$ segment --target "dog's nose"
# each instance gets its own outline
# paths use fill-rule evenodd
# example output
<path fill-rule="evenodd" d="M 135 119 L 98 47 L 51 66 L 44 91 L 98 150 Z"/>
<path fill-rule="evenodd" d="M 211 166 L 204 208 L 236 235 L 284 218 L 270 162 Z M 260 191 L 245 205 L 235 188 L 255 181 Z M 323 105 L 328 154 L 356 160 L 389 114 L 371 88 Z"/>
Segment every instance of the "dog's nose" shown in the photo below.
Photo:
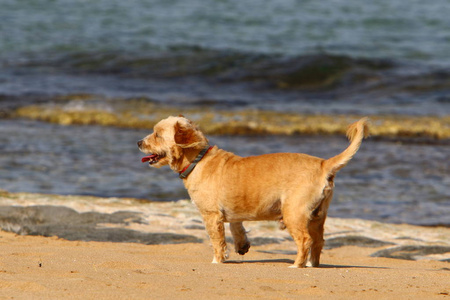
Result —
<path fill-rule="evenodd" d="M 139 140 L 137 143 L 137 144 L 140 149 L 143 143 L 143 140 Z"/>

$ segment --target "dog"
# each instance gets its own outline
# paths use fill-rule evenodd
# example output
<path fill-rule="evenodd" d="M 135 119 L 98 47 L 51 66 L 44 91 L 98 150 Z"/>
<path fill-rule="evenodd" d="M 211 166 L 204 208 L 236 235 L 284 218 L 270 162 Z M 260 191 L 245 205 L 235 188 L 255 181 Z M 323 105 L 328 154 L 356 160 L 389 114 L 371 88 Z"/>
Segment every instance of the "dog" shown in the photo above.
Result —
<path fill-rule="evenodd" d="M 148 162 L 150 166 L 158 168 L 167 165 L 180 175 L 191 199 L 201 214 L 214 251 L 213 263 L 223 263 L 227 257 L 224 222 L 229 222 L 236 252 L 243 256 L 251 248 L 242 221 L 276 220 L 288 230 L 298 249 L 295 261 L 291 267 L 299 268 L 306 266 L 308 256 L 313 267 L 319 267 L 321 253 L 324 243 L 324 224 L 333 194 L 335 174 L 345 166 L 358 150 L 364 137 L 368 137 L 368 118 L 363 118 L 348 127 L 347 134 L 350 144 L 343 152 L 329 159 L 324 159 L 304 154 L 294 153 L 278 153 L 247 157 L 241 157 L 211 145 L 195 123 L 181 115 L 177 117 L 171 116 L 162 120 L 154 126 L 154 132 L 137 142 L 140 150 L 148 155 L 142 158 L 142 162 Z"/>

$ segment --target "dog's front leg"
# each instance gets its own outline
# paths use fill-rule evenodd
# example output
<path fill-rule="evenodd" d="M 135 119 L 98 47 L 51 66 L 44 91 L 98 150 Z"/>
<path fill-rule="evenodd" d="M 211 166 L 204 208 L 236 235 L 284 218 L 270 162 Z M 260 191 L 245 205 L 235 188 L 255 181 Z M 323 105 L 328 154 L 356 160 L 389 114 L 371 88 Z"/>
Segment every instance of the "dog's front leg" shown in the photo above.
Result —
<path fill-rule="evenodd" d="M 203 215 L 204 222 L 214 250 L 214 257 L 212 263 L 220 263 L 224 262 L 227 257 L 226 256 L 227 247 L 225 239 L 224 224 L 224 219 L 221 213 L 210 212 Z"/>
<path fill-rule="evenodd" d="M 245 229 L 243 226 L 242 222 L 234 222 L 230 223 L 230 230 L 232 234 L 234 242 L 235 250 L 235 252 L 241 255 L 243 255 L 247 253 L 250 247 L 250 243 L 248 240 Z"/>

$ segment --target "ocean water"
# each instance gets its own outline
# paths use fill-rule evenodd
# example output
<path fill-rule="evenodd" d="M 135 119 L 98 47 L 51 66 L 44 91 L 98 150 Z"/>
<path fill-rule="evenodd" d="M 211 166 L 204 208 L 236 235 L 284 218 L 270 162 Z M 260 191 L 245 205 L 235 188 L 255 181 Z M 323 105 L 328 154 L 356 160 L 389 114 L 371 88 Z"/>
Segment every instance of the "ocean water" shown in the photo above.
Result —
<path fill-rule="evenodd" d="M 28 56 L 36 56 L 43 59 L 68 53 L 117 51 L 136 54 L 141 58 L 153 52 L 165 52 L 172 47 L 195 47 L 220 50 L 233 50 L 244 53 L 258 53 L 292 55 L 322 52 L 346 55 L 356 57 L 400 59 L 448 66 L 450 62 L 448 55 L 450 48 L 449 18 L 450 4 L 449 0 L 438 0 L 427 2 L 413 0 L 406 3 L 400 0 L 383 0 L 372 2 L 354 0 L 320 1 L 277 0 L 264 3 L 252 0 L 217 0 L 206 3 L 200 0 L 172 0 L 163 2 L 151 0 L 131 0 L 127 1 L 111 0 L 88 1 L 84 0 L 25 0 L 21 1 L 3 0 L 0 15 L 1 51 L 3 59 L 20 60 Z"/>
<path fill-rule="evenodd" d="M 30 104 L 52 103 L 57 95 L 92 94 L 125 102 L 132 97 L 143 97 L 162 104 L 183 108 L 270 110 L 308 114 L 335 114 L 431 116 L 445 117 L 450 114 L 450 0 L 418 1 L 383 0 L 379 1 L 311 1 L 277 0 L 265 2 L 249 0 L 216 0 L 212 1 L 184 0 L 153 1 L 149 0 L 38 0 L 1 0 L 0 14 L 0 188 L 13 191 L 134 197 L 160 201 L 169 201 L 188 197 L 179 181 L 169 170 L 151 170 L 140 164 L 135 141 L 148 133 L 143 131 L 96 127 L 66 127 L 16 119 L 11 112 L 18 107 Z M 351 164 L 339 173 L 335 200 L 330 211 L 331 216 L 365 218 L 385 221 L 432 225 L 440 224 L 449 225 L 450 196 L 448 192 L 450 151 L 448 141 L 421 144 L 414 141 L 368 140 Z M 333 156 L 348 145 L 344 137 L 217 136 L 210 139 L 220 146 L 243 155 L 290 151 L 307 153 L 323 157 Z"/>
<path fill-rule="evenodd" d="M 121 97 L 144 96 L 166 102 L 195 105 L 204 100 L 229 107 L 247 105 L 260 109 L 337 113 L 380 113 L 443 114 L 449 112 L 450 68 L 450 19 L 450 1 L 438 0 L 430 2 L 390 0 L 372 2 L 352 0 L 340 1 L 297 1 L 280 0 L 267 2 L 229 0 L 204 2 L 199 0 L 169 1 L 133 0 L 129 1 L 109 0 L 88 1 L 76 0 L 55 0 L 25 1 L 3 0 L 0 14 L 0 95 L 39 96 L 74 93 L 90 93 Z"/>
<path fill-rule="evenodd" d="M 0 186 L 12 192 L 32 192 L 75 195 L 80 194 L 113 197 L 132 197 L 157 201 L 168 201 L 189 198 L 178 175 L 167 167 L 154 169 L 139 160 L 143 155 L 137 148 L 136 142 L 149 133 L 145 130 L 135 130 L 93 126 L 62 126 L 31 121 L 8 121 L 0 121 L 0 163 L 1 169 Z M 335 195 L 329 211 L 331 217 L 360 218 L 399 223 L 408 223 L 424 225 L 448 225 L 448 216 L 450 212 L 448 167 L 445 163 L 449 158 L 448 145 L 406 144 L 365 140 L 354 158 L 336 177 Z M 338 154 L 348 146 L 348 141 L 342 136 L 211 136 L 210 143 L 242 156 L 256 155 L 283 151 L 305 153 L 319 157 L 328 158 Z"/>

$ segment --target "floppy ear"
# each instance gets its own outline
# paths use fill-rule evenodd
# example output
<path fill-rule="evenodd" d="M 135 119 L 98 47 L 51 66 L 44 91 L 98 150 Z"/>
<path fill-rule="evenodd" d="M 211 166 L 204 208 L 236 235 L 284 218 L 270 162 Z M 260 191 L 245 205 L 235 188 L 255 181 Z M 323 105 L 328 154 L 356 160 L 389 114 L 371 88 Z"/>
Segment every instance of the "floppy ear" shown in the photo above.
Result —
<path fill-rule="evenodd" d="M 196 128 L 191 122 L 187 125 L 181 124 L 177 122 L 174 129 L 175 131 L 175 137 L 174 135 L 175 142 L 179 147 L 184 148 L 194 148 L 198 147 L 202 144 L 204 144 L 202 137 L 198 132 Z"/>

